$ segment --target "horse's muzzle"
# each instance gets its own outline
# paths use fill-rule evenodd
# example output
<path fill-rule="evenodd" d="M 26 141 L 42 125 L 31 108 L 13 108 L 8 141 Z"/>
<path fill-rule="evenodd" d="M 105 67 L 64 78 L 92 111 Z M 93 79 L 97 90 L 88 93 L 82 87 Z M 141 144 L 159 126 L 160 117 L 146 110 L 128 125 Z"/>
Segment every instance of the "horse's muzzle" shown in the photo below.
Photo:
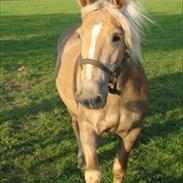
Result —
<path fill-rule="evenodd" d="M 97 95 L 95 97 L 95 95 L 88 97 L 89 96 L 85 97 L 86 96 L 82 93 L 76 92 L 75 95 L 76 100 L 81 104 L 87 108 L 92 109 L 99 109 L 104 107 L 106 102 L 106 101 L 103 96 Z"/>

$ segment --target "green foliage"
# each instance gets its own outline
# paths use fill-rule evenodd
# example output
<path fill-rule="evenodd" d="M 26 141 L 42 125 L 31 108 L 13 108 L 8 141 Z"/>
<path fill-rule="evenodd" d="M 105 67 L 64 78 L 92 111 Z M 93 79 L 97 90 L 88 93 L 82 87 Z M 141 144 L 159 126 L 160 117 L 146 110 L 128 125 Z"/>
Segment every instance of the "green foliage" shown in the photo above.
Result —
<path fill-rule="evenodd" d="M 55 87 L 54 74 L 56 51 L 56 43 L 59 36 L 62 33 L 68 28 L 80 22 L 79 8 L 75 0 L 31 0 L 27 1 L 11 0 L 3 0 L 1 3 L 1 35 L 0 39 L 1 50 L 0 54 L 1 60 L 1 83 L 0 144 L 0 182 L 7 183 L 41 182 L 60 183 L 83 183 L 84 178 L 82 174 L 77 168 L 77 158 L 76 160 L 77 146 L 76 141 L 71 126 L 69 116 L 65 107 L 60 100 Z M 151 104 L 145 122 L 145 127 L 135 149 L 131 154 L 129 161 L 129 166 L 126 177 L 125 183 L 178 183 L 182 182 L 182 138 L 182 93 L 183 89 L 182 80 L 182 44 L 181 0 L 155 0 L 153 1 L 143 0 L 141 1 L 154 18 L 159 26 L 150 25 L 150 32 L 146 31 L 146 38 L 147 42 L 143 44 L 144 64 L 149 80 L 151 91 Z M 112 179 L 111 169 L 116 150 L 117 141 L 116 137 L 105 134 L 101 141 L 101 146 L 98 151 L 101 167 L 103 174 L 103 182 L 110 183 Z"/>

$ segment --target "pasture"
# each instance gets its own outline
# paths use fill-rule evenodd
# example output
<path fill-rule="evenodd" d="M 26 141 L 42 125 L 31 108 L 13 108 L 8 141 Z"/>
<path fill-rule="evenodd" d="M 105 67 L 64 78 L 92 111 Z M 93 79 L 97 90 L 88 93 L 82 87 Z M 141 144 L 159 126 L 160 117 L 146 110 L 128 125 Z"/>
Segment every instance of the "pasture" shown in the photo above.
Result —
<path fill-rule="evenodd" d="M 61 101 L 57 93 L 55 85 L 55 77 L 56 43 L 59 36 L 70 27 L 79 23 L 80 19 L 79 7 L 75 0 L 1 0 L 1 30 L 0 45 L 1 71 L 0 96 L 1 100 L 0 123 L 0 182 L 5 183 L 31 183 L 35 182 L 48 183 L 84 183 L 83 175 L 77 168 L 77 144 L 71 127 L 70 118 L 64 105 Z M 152 16 L 159 26 L 151 25 L 145 32 L 146 41 L 143 45 L 144 66 L 148 77 L 151 91 L 151 103 L 145 121 L 145 125 L 142 134 L 129 158 L 128 168 L 125 180 L 125 183 L 181 183 L 183 179 L 182 137 L 183 137 L 182 121 L 183 117 L 182 106 L 183 93 L 182 74 L 182 34 L 182 0 L 141 0 L 141 2 Z M 108 134 L 104 134 L 100 142 L 101 146 L 98 150 L 99 160 L 103 174 L 102 182 L 107 183 L 111 183 L 112 179 L 111 166 L 117 150 L 117 137 Z"/>

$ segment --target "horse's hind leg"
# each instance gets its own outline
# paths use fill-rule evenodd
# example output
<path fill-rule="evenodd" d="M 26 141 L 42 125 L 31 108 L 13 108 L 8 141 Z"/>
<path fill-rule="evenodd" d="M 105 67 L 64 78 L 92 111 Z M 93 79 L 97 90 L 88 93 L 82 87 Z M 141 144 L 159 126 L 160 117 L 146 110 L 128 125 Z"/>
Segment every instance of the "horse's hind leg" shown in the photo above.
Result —
<path fill-rule="evenodd" d="M 86 165 L 85 177 L 86 183 L 100 183 L 100 177 L 101 177 L 98 163 L 96 150 L 97 148 L 97 144 L 98 136 L 92 128 L 87 123 L 83 122 L 84 123 L 79 123 L 80 131 L 81 142 L 84 155 L 85 159 Z"/>
<path fill-rule="evenodd" d="M 123 181 L 124 177 L 127 167 L 128 156 L 131 150 L 139 135 L 141 131 L 141 130 L 140 126 L 139 128 L 136 128 L 130 131 L 127 135 L 124 136 L 121 134 L 118 135 L 121 137 L 121 144 L 119 150 L 118 155 L 114 162 L 113 167 L 113 177 L 114 175 L 113 183 L 121 183 Z"/>
<path fill-rule="evenodd" d="M 84 160 L 84 156 L 82 150 L 80 139 L 79 131 L 79 127 L 78 123 L 77 116 L 70 113 L 71 114 L 72 122 L 72 127 L 75 134 L 78 146 L 78 156 L 77 154 L 78 162 L 78 168 L 80 169 L 84 169 L 85 166 L 84 163 L 85 165 Z"/>

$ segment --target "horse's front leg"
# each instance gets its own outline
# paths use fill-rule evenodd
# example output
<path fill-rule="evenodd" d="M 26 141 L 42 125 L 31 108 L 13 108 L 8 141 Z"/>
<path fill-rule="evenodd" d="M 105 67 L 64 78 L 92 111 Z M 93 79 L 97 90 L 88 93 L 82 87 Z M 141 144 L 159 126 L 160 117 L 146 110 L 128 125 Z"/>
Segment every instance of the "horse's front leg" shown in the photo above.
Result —
<path fill-rule="evenodd" d="M 80 122 L 79 125 L 80 131 L 80 135 L 81 143 L 85 159 L 86 165 L 85 177 L 86 183 L 100 183 L 101 176 L 98 163 L 97 156 L 97 151 L 96 153 L 97 145 L 97 141 L 99 137 L 88 123 L 82 122 Z"/>
<path fill-rule="evenodd" d="M 114 162 L 113 167 L 113 177 L 114 175 L 113 183 L 121 183 L 123 181 L 124 177 L 127 167 L 128 156 L 139 135 L 141 131 L 141 127 L 137 127 L 139 128 L 132 129 L 127 135 L 123 136 L 122 134 L 118 134 L 121 138 L 121 144 L 119 150 L 118 155 Z"/>
<path fill-rule="evenodd" d="M 75 134 L 78 146 L 78 156 L 77 154 L 78 162 L 78 168 L 81 169 L 85 169 L 85 165 L 84 158 L 81 145 L 79 130 L 79 126 L 77 116 L 71 113 L 69 114 L 71 114 L 72 122 L 72 127 Z"/>

